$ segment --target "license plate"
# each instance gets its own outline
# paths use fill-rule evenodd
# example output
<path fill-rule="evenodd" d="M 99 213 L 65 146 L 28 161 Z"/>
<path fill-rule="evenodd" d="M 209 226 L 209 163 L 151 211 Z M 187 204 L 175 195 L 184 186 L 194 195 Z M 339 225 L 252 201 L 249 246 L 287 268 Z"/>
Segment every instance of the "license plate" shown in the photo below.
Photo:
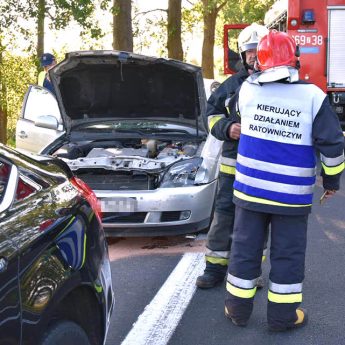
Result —
<path fill-rule="evenodd" d="M 108 199 L 101 199 L 101 208 L 102 212 L 135 212 L 136 210 L 137 203 L 136 199 L 132 198 L 110 198 Z"/>

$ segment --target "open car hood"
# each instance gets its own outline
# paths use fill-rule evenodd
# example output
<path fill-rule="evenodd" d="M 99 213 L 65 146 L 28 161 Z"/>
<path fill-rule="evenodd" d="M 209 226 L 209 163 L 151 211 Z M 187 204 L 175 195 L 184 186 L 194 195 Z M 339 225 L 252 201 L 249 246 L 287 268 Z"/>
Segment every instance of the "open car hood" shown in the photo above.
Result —
<path fill-rule="evenodd" d="M 201 68 L 196 66 L 173 60 L 139 55 L 131 53 L 115 51 L 81 51 L 66 54 L 65 59 L 53 68 L 49 73 L 56 92 L 57 98 L 67 132 L 71 131 L 75 125 L 88 122 L 109 119 L 151 119 L 182 123 L 193 125 L 201 129 L 206 129 L 206 101 Z"/>

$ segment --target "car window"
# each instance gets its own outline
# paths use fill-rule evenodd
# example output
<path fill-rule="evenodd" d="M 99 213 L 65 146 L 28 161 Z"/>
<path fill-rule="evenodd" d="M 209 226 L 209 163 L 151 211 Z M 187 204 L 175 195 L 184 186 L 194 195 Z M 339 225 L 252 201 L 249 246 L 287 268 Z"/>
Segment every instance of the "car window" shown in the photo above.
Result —
<path fill-rule="evenodd" d="M 26 100 L 25 108 L 23 117 L 28 120 L 35 121 L 38 116 L 47 115 L 51 115 L 57 118 L 59 123 L 61 123 L 61 117 L 59 109 L 58 104 L 55 97 L 50 92 L 45 89 L 36 86 L 32 86 Z"/>
<path fill-rule="evenodd" d="M 27 197 L 36 191 L 36 188 L 35 188 L 26 181 L 24 181 L 23 177 L 20 176 L 18 180 L 17 188 L 16 193 L 16 201 L 18 201 Z"/>
<path fill-rule="evenodd" d="M 21 174 L 19 174 L 17 182 L 15 186 L 15 197 L 13 201 L 16 202 L 21 200 L 27 197 L 33 193 L 40 189 L 38 184 L 31 180 L 27 177 Z M 9 184 L 9 180 L 11 172 L 11 165 L 4 162 L 0 162 L 0 204 L 3 200 L 4 196 L 6 192 L 7 185 Z"/>
<path fill-rule="evenodd" d="M 9 165 L 2 162 L 0 162 L 0 203 L 2 202 L 9 177 L 10 169 Z"/>

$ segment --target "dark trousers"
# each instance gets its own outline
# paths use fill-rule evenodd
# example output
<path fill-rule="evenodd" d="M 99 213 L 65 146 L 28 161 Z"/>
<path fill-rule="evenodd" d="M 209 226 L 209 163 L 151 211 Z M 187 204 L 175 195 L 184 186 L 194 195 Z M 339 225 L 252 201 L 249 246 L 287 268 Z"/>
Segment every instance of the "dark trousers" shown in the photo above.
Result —
<path fill-rule="evenodd" d="M 250 284 L 261 275 L 261 261 L 267 226 L 271 224 L 271 241 L 270 254 L 271 268 L 269 277 L 270 283 L 269 289 L 273 286 L 277 289 L 292 289 L 301 284 L 304 278 L 307 225 L 308 215 L 295 215 L 291 216 L 271 214 L 251 211 L 240 207 L 236 207 L 236 213 L 228 274 L 227 295 L 225 303 L 230 316 L 239 321 L 248 321 L 252 311 L 255 289 L 250 290 Z M 302 296 L 301 290 L 300 293 L 282 293 L 268 302 L 267 314 L 268 322 L 274 325 L 291 325 L 297 320 L 296 309 L 301 304 L 292 298 L 289 301 L 289 296 Z M 236 288 L 236 280 L 249 290 Z M 254 295 L 248 298 L 251 294 L 247 291 L 254 291 Z M 232 277 L 234 283 L 230 284 L 231 276 Z"/>
<path fill-rule="evenodd" d="M 215 203 L 215 208 L 214 217 L 211 224 L 209 232 L 208 231 L 206 246 L 209 250 L 217 252 L 221 251 L 228 252 L 230 251 L 235 212 L 235 206 L 232 200 L 233 198 L 233 191 L 234 175 L 220 173 L 218 180 L 218 188 Z M 228 254 L 224 253 L 224 257 L 227 258 Z"/>

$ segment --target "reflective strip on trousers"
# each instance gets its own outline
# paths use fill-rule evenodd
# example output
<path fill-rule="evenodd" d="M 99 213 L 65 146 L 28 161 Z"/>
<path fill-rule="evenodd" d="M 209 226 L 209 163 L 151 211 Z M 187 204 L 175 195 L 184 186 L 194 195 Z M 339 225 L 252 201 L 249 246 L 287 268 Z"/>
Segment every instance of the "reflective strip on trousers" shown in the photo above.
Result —
<path fill-rule="evenodd" d="M 236 159 L 231 158 L 222 156 L 220 159 L 220 170 L 223 174 L 224 173 L 232 175 L 235 175 L 236 171 Z"/>
<path fill-rule="evenodd" d="M 254 288 L 250 289 L 245 289 L 239 288 L 227 282 L 226 288 L 229 293 L 234 296 L 241 298 L 253 298 L 255 295 L 257 289 L 256 285 Z"/>
<path fill-rule="evenodd" d="M 218 264 L 223 266 L 227 266 L 228 264 L 228 258 L 224 258 L 208 256 L 205 255 L 205 261 L 210 263 L 213 264 Z"/>
<path fill-rule="evenodd" d="M 320 158 L 323 163 L 328 167 L 334 167 L 338 166 L 343 163 L 344 163 L 344 153 L 340 156 L 332 158 L 329 158 L 320 153 Z"/>
<path fill-rule="evenodd" d="M 235 167 L 236 165 L 236 159 L 232 158 L 228 158 L 228 157 L 221 156 L 220 160 L 220 164 L 221 163 L 225 165 Z"/>
<path fill-rule="evenodd" d="M 220 172 L 225 173 L 231 175 L 235 175 L 236 171 L 235 167 L 228 166 L 223 164 L 220 164 Z"/>
<path fill-rule="evenodd" d="M 298 303 L 302 302 L 302 289 L 303 285 L 302 283 L 288 284 L 281 284 L 273 283 L 271 280 L 269 283 L 268 299 L 270 302 L 279 303 Z"/>
<path fill-rule="evenodd" d="M 330 176 L 339 174 L 340 173 L 344 170 L 345 165 L 344 162 L 340 163 L 338 166 L 334 166 L 332 167 L 328 166 L 323 162 L 321 162 L 323 168 L 326 175 L 330 175 Z"/>
<path fill-rule="evenodd" d="M 230 256 L 230 251 L 214 251 L 206 247 L 205 256 L 213 257 L 218 258 L 228 259 Z"/>
<path fill-rule="evenodd" d="M 251 289 L 255 287 L 257 283 L 257 281 L 259 277 L 256 278 L 251 280 L 247 280 L 245 279 L 239 278 L 229 273 L 228 272 L 227 280 L 229 283 L 240 288 L 249 289 Z"/>
<path fill-rule="evenodd" d="M 257 280 L 258 278 L 251 280 L 247 280 L 236 277 L 228 273 L 227 279 L 227 283 L 226 287 L 228 292 L 234 296 L 241 298 L 253 298 L 255 295 L 257 287 L 256 288 Z"/>

